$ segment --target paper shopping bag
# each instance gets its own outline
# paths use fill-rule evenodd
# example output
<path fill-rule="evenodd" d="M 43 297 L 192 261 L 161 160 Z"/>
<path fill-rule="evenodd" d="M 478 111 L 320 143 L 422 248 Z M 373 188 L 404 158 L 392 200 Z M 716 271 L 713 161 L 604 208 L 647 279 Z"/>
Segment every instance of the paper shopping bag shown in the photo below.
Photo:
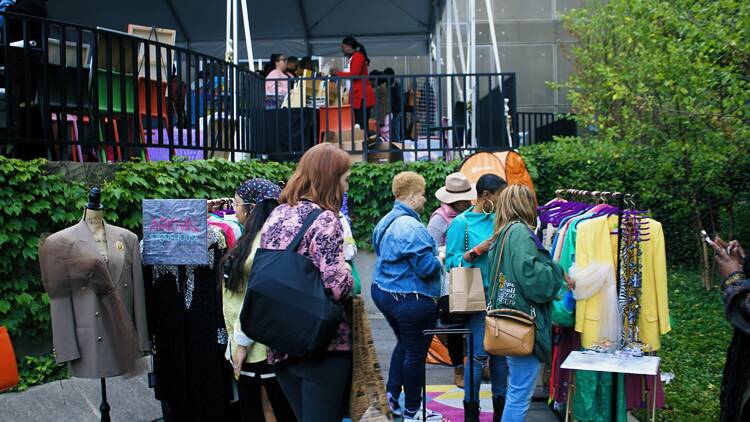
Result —
<path fill-rule="evenodd" d="M 450 270 L 450 298 L 449 300 L 451 313 L 467 313 L 484 311 L 486 308 L 485 294 L 481 271 L 479 268 L 456 267 Z"/>

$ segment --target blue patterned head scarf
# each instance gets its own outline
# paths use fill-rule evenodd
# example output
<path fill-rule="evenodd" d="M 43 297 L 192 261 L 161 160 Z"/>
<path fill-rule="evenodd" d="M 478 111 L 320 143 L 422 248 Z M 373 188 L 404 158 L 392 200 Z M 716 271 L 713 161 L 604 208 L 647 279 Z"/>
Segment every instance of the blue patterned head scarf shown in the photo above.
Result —
<path fill-rule="evenodd" d="M 268 180 L 260 178 L 255 178 L 243 182 L 237 189 L 236 193 L 245 203 L 258 204 L 268 199 L 278 200 L 281 193 L 281 189 L 279 186 Z"/>

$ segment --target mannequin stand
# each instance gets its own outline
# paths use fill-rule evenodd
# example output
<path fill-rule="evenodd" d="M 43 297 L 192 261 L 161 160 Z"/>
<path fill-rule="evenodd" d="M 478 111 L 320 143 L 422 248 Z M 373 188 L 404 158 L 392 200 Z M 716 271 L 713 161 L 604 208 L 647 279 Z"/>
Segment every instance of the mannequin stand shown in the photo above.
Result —
<path fill-rule="evenodd" d="M 100 405 L 101 418 L 101 422 L 111 422 L 110 415 L 110 406 L 107 401 L 106 382 L 106 378 L 101 378 L 101 389 L 102 401 Z"/>

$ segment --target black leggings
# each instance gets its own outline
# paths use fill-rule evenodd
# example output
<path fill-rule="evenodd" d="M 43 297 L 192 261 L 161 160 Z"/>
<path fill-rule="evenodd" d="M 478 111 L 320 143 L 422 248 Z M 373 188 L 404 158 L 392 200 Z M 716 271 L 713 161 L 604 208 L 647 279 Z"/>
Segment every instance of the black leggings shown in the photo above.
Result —
<path fill-rule="evenodd" d="M 372 118 L 372 112 L 371 114 L 372 107 L 364 109 L 362 108 L 358 109 L 354 109 L 355 124 L 359 124 L 360 128 L 366 133 L 368 132 L 368 121 L 371 116 Z"/>
<path fill-rule="evenodd" d="M 276 370 L 279 382 L 297 417 L 300 422 L 341 422 L 347 411 L 351 387 L 352 365 L 352 357 L 326 357 L 321 359 L 300 361 L 292 363 L 286 363 Z"/>
<path fill-rule="evenodd" d="M 277 379 L 266 362 L 252 363 L 247 363 L 243 364 L 242 371 L 253 376 L 242 374 L 238 382 L 238 392 L 240 400 L 241 418 L 241 422 L 264 422 L 265 420 L 261 397 L 261 387 L 265 388 L 277 422 L 295 422 L 296 420 L 291 407 L 279 384 Z"/>

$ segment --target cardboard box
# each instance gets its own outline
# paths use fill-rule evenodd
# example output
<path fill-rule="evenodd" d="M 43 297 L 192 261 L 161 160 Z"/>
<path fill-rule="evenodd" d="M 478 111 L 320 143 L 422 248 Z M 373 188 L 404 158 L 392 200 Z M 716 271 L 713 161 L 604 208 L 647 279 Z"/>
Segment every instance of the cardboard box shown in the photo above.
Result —
<path fill-rule="evenodd" d="M 403 160 L 403 144 L 396 142 L 373 142 L 368 145 L 368 162 L 375 163 L 384 163 L 395 162 Z"/>
<path fill-rule="evenodd" d="M 340 146 L 338 141 L 326 141 L 342 149 L 347 152 L 350 158 L 350 162 L 352 165 L 358 162 L 364 162 L 364 141 L 360 140 L 355 140 L 353 144 L 349 141 L 350 142 L 343 142 Z"/>
<path fill-rule="evenodd" d="M 334 142 L 338 143 L 340 141 L 343 143 L 348 143 L 352 141 L 352 138 L 356 144 L 356 142 L 363 143 L 365 138 L 364 131 L 361 129 L 353 128 L 355 129 L 345 129 L 340 132 L 336 131 L 326 131 L 325 136 L 325 140 L 328 142 Z"/>

